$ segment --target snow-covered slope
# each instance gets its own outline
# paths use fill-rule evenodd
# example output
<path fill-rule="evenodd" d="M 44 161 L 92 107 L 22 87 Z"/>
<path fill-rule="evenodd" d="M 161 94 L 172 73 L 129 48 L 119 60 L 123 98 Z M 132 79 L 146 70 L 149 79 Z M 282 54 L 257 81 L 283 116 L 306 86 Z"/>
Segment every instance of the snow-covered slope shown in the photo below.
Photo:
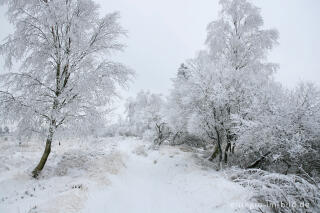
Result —
<path fill-rule="evenodd" d="M 177 147 L 162 146 L 159 150 L 150 149 L 146 142 L 130 138 L 109 138 L 105 139 L 92 139 L 91 142 L 71 141 L 62 143 L 61 146 L 56 145 L 42 176 L 39 180 L 32 179 L 28 174 L 39 158 L 40 146 L 30 145 L 20 148 L 16 144 L 2 141 L 0 147 L 0 170 L 0 212 L 86 212 L 100 213 L 104 212 L 119 213 L 125 212 L 182 213 L 246 212 L 246 209 L 239 209 L 239 204 L 247 203 L 251 193 L 238 185 L 227 180 L 221 172 L 217 172 L 202 165 L 193 157 L 193 153 Z"/>

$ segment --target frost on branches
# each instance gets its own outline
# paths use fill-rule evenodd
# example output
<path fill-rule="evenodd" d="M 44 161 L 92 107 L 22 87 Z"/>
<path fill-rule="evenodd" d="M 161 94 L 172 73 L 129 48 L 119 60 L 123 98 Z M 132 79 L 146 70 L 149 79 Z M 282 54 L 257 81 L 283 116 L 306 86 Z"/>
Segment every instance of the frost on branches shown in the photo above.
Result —
<path fill-rule="evenodd" d="M 110 61 L 108 56 L 115 51 L 122 50 L 123 46 L 118 39 L 126 33 L 118 23 L 119 13 L 111 13 L 100 18 L 98 12 L 98 5 L 91 0 L 6 0 L 1 2 L 8 6 L 8 18 L 15 27 L 14 33 L 8 36 L 4 43 L 0 47 L 0 53 L 5 56 L 7 68 L 13 68 L 10 72 L 2 74 L 0 80 L 1 94 L 1 117 L 15 121 L 21 134 L 39 133 L 46 136 L 46 148 L 40 162 L 33 172 L 33 176 L 37 177 L 44 166 L 51 149 L 51 144 L 55 135 L 83 131 L 96 124 L 102 122 L 113 98 L 117 96 L 118 89 L 127 85 L 128 81 L 133 73 L 122 64 Z"/>
<path fill-rule="evenodd" d="M 205 144 L 215 145 L 208 160 L 217 162 L 220 167 L 237 166 L 245 170 L 240 170 L 243 180 L 237 181 L 245 186 L 252 184 L 259 202 L 263 203 L 274 202 L 283 202 L 286 206 L 290 203 L 306 201 L 313 206 L 302 210 L 320 209 L 320 203 L 317 197 L 319 193 L 320 171 L 320 89 L 312 83 L 301 83 L 291 90 L 283 88 L 281 84 L 275 81 L 273 76 L 279 65 L 268 62 L 267 57 L 270 50 L 277 44 L 278 34 L 276 30 L 263 29 L 263 20 L 260 14 L 260 9 L 245 0 L 221 0 L 220 4 L 222 8 L 219 19 L 209 24 L 205 50 L 200 51 L 198 55 L 182 64 L 173 80 L 173 88 L 168 98 L 166 113 L 164 117 L 173 133 L 194 136 L 203 140 Z M 289 207 L 281 209 L 285 212 L 296 212 L 298 207 L 294 208 Z M 242 184 L 247 180 L 249 184 Z M 290 200 L 285 200 L 287 195 Z M 275 207 L 275 212 L 280 209 Z"/>
<path fill-rule="evenodd" d="M 216 145 L 214 150 L 210 159 L 212 160 L 219 156 L 219 163 L 223 160 L 227 163 L 229 153 L 234 152 L 236 139 L 246 128 L 252 125 L 252 118 L 262 104 L 264 92 L 269 85 L 273 83 L 271 78 L 273 73 L 277 68 L 276 64 L 266 62 L 266 57 L 268 52 L 277 42 L 278 34 L 276 30 L 266 30 L 262 29 L 263 21 L 258 8 L 243 0 L 227 1 L 228 0 L 220 1 L 222 7 L 220 18 L 208 25 L 208 33 L 206 42 L 207 46 L 207 50 L 201 51 L 197 57 L 186 62 L 185 67 L 184 76 L 178 73 L 178 77 L 173 81 L 182 83 L 175 85 L 172 95 L 176 97 L 184 97 L 181 99 L 172 98 L 171 101 L 181 114 L 188 112 L 189 118 L 187 122 L 188 132 L 195 134 L 199 134 Z"/>
<path fill-rule="evenodd" d="M 148 91 L 140 91 L 135 98 L 129 98 L 126 103 L 127 125 L 128 123 L 127 130 L 131 136 L 132 135 L 137 136 L 145 139 L 154 140 L 155 144 L 159 145 L 169 138 L 170 133 L 165 122 L 164 116 L 164 112 L 165 102 L 163 99 L 161 94 L 153 94 Z"/>
<path fill-rule="evenodd" d="M 276 173 L 272 173 L 261 170 L 253 169 L 247 170 L 231 169 L 227 171 L 233 181 L 238 183 L 245 187 L 249 187 L 255 193 L 252 199 L 257 202 L 260 203 L 254 211 L 263 212 L 280 212 L 287 213 L 296 212 L 303 213 L 307 212 L 310 213 L 319 211 L 320 198 L 319 197 L 319 187 L 296 175 L 284 175 Z"/>

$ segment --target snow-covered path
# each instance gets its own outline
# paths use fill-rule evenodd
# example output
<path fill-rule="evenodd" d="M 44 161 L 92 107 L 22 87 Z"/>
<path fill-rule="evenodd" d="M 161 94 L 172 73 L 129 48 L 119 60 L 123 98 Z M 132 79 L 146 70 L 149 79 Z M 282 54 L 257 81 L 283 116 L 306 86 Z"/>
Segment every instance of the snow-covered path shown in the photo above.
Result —
<path fill-rule="evenodd" d="M 239 204 L 247 204 L 250 194 L 246 189 L 228 180 L 223 174 L 201 164 L 199 158 L 193 157 L 194 153 L 184 147 L 161 146 L 159 150 L 149 149 L 150 144 L 134 138 L 117 137 L 113 138 L 101 138 L 77 140 L 64 141 L 61 146 L 56 144 L 40 179 L 35 181 L 29 174 L 34 165 L 32 163 L 37 161 L 42 150 L 41 144 L 33 143 L 24 146 L 20 146 L 12 141 L 1 141 L 0 146 L 0 213 L 91 213 L 209 213 L 248 212 L 244 209 L 238 209 Z"/>
<path fill-rule="evenodd" d="M 225 179 L 222 174 L 212 170 L 206 170 L 197 165 L 191 156 L 192 154 L 173 147 L 163 147 L 159 150 L 148 150 L 141 142 L 133 140 L 130 140 L 119 143 L 117 148 L 124 156 L 126 168 L 119 173 L 110 178 L 111 182 L 109 186 L 91 191 L 86 202 L 83 212 L 106 213 L 104 212 L 117 213 L 125 213 L 129 212 L 136 213 L 189 213 L 242 212 L 247 211 L 237 209 L 239 203 L 245 203 L 249 196 L 247 191 L 241 187 Z"/>

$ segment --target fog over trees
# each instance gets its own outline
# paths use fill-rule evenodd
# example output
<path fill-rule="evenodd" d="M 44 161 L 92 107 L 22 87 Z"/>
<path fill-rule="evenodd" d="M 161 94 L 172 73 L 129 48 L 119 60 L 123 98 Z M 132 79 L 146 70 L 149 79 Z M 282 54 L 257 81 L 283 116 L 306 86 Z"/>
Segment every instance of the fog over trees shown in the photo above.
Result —
<path fill-rule="evenodd" d="M 116 51 L 121 51 L 124 47 L 120 40 L 127 32 L 119 25 L 119 13 L 115 12 L 99 16 L 98 5 L 91 0 L 5 0 L 1 2 L 8 7 L 8 17 L 15 29 L 0 46 L 0 53 L 5 59 L 5 66 L 10 70 L 0 75 L 0 120 L 4 125 L 0 130 L 0 134 L 12 135 L 23 143 L 34 138 L 40 138 L 45 149 L 40 161 L 32 171 L 32 177 L 38 178 L 46 163 L 50 153 L 52 144 L 71 138 L 92 136 L 97 137 L 111 137 L 136 138 L 149 145 L 149 149 L 158 152 L 163 147 L 174 147 L 190 150 L 206 169 L 217 171 L 253 193 L 251 200 L 264 206 L 249 211 L 272 212 L 316 212 L 320 210 L 320 88 L 311 82 L 301 82 L 292 89 L 287 89 L 274 79 L 275 72 L 281 71 L 279 64 L 269 61 L 268 55 L 279 42 L 279 32 L 275 29 L 265 28 L 260 9 L 247 0 L 220 0 L 220 9 L 219 17 L 208 24 L 205 48 L 200 50 L 194 58 L 186 59 L 176 71 L 176 75 L 172 80 L 172 87 L 168 95 L 154 94 L 147 88 L 125 102 L 125 113 L 119 116 L 118 122 L 107 122 L 113 107 L 114 100 L 120 96 L 120 89 L 128 88 L 130 82 L 134 76 L 134 72 L 125 65 L 111 60 L 112 54 Z M 148 156 L 142 151 L 133 151 Z M 11 124 L 14 128 L 8 128 L 7 124 Z"/>

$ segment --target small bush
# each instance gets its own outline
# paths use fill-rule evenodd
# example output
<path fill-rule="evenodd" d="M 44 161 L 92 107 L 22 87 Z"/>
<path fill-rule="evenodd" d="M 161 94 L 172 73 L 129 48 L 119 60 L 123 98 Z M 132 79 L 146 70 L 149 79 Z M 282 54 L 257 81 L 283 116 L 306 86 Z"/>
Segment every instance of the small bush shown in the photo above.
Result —
<path fill-rule="evenodd" d="M 306 212 L 320 212 L 320 193 L 319 186 L 310 183 L 301 177 L 296 175 L 284 175 L 276 173 L 272 173 L 256 169 L 245 170 L 237 169 L 230 169 L 229 172 L 231 179 L 245 187 L 249 187 L 254 193 L 253 200 L 263 205 L 266 211 L 281 212 L 281 213 Z"/>

